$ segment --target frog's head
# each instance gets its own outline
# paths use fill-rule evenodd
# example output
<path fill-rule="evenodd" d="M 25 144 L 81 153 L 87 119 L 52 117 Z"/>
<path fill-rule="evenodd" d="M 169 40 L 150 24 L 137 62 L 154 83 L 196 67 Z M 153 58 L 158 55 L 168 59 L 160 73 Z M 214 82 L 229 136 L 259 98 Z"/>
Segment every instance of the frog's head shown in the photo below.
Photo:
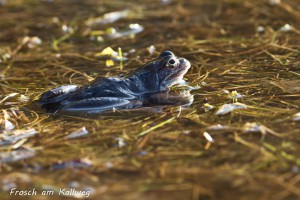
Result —
<path fill-rule="evenodd" d="M 137 82 L 136 78 L 143 82 L 144 87 L 152 92 L 166 91 L 170 87 L 175 84 L 183 81 L 183 77 L 189 69 L 191 65 L 189 61 L 183 58 L 178 58 L 170 51 L 163 51 L 157 58 L 146 64 L 134 70 L 127 75 L 127 77 L 133 77 L 134 82 Z"/>
<path fill-rule="evenodd" d="M 178 58 L 170 51 L 163 51 L 157 59 L 158 64 L 157 67 L 157 73 L 160 85 L 160 89 L 161 91 L 166 90 L 173 85 L 183 81 L 183 77 L 191 66 L 190 62 L 184 58 Z"/>

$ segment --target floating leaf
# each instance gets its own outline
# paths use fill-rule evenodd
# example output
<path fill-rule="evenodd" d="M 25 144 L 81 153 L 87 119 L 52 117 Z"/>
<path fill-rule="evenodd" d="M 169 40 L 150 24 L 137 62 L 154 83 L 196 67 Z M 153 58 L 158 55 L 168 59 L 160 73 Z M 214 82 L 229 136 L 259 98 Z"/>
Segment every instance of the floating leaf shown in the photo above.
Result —
<path fill-rule="evenodd" d="M 202 108 L 204 108 L 205 111 L 208 111 L 213 109 L 215 107 L 209 104 L 210 103 L 205 103 Z"/>
<path fill-rule="evenodd" d="M 278 137 L 282 137 L 283 135 L 277 132 L 276 132 L 265 126 L 254 122 L 250 123 L 251 122 L 248 122 L 244 125 L 243 130 L 245 132 L 259 132 L 263 134 L 263 135 L 267 135 L 265 134 L 269 133 Z"/>
<path fill-rule="evenodd" d="M 109 59 L 107 60 L 106 61 L 106 66 L 109 67 L 114 65 L 114 61 L 110 59 Z"/>
<path fill-rule="evenodd" d="M 118 147 L 121 148 L 125 146 L 126 146 L 126 144 L 125 139 L 121 137 L 117 137 L 116 139 Z"/>
<path fill-rule="evenodd" d="M 276 5 L 280 4 L 281 2 L 281 0 L 269 0 L 269 4 L 273 6 Z"/>
<path fill-rule="evenodd" d="M 4 122 L 4 126 L 6 131 L 9 131 L 15 128 L 14 124 L 8 120 L 5 119 Z"/>
<path fill-rule="evenodd" d="M 111 33 L 109 33 L 105 35 L 107 38 L 114 39 L 122 37 L 128 37 L 132 38 L 137 34 L 143 31 L 144 29 L 144 27 L 138 24 L 129 24 L 128 27 L 127 27 L 123 30 L 116 30 L 115 32 Z"/>
<path fill-rule="evenodd" d="M 107 29 L 106 29 L 104 33 L 109 34 L 115 34 L 117 31 L 115 28 L 111 27 Z"/>
<path fill-rule="evenodd" d="M 0 48 L 0 63 L 3 62 L 5 62 L 12 57 L 12 53 L 10 48 L 6 47 L 8 48 L 2 48 L 4 47 Z M 2 73 L 1 75 L 3 75 Z"/>
<path fill-rule="evenodd" d="M 261 33 L 265 32 L 265 28 L 263 26 L 259 26 L 256 28 L 256 32 Z"/>
<path fill-rule="evenodd" d="M 20 101 L 22 102 L 26 102 L 30 99 L 28 97 L 22 94 L 19 98 Z"/>
<path fill-rule="evenodd" d="M 108 47 L 104 49 L 100 52 L 95 54 L 96 57 L 103 56 L 117 56 L 118 54 L 119 53 L 115 51 L 110 47 Z"/>
<path fill-rule="evenodd" d="M 37 134 L 36 130 L 34 129 L 30 129 L 26 130 L 16 130 L 11 133 L 11 135 L 6 135 L 8 134 L 3 135 L 3 139 L 1 140 L 0 141 L 0 145 L 6 145 L 13 144 L 20 140 L 31 137 Z"/>
<path fill-rule="evenodd" d="M 298 113 L 297 113 L 293 116 L 293 120 L 296 121 L 300 121 L 300 112 Z"/>
<path fill-rule="evenodd" d="M 152 45 L 146 49 L 148 50 L 148 51 L 150 55 L 153 55 L 156 49 L 154 45 Z"/>
<path fill-rule="evenodd" d="M 292 30 L 293 28 L 291 25 L 287 24 L 286 24 L 280 28 L 279 31 L 284 32 L 288 32 Z"/>
<path fill-rule="evenodd" d="M 62 24 L 62 31 L 65 33 L 74 33 L 74 29 L 70 26 L 64 24 L 63 26 Z"/>
<path fill-rule="evenodd" d="M 214 140 L 208 132 L 204 132 L 203 135 L 207 141 L 212 143 L 215 142 Z"/>
<path fill-rule="evenodd" d="M 230 128 L 229 126 L 225 126 L 220 124 L 215 124 L 217 125 L 212 125 L 207 128 L 210 130 L 226 130 Z"/>
<path fill-rule="evenodd" d="M 117 27 L 118 28 L 113 27 L 107 28 L 105 31 L 101 30 L 94 30 L 90 32 L 91 40 L 97 40 L 98 42 L 98 38 L 96 37 L 101 37 L 103 38 L 99 41 L 102 41 L 102 39 L 115 39 L 123 37 L 130 37 L 132 40 L 135 36 L 135 35 L 143 31 L 144 29 L 144 27 L 136 23 L 134 24 L 130 24 L 126 26 L 121 28 Z"/>
<path fill-rule="evenodd" d="M 244 126 L 243 128 L 245 132 L 262 132 L 260 133 L 264 134 L 266 133 L 264 129 L 262 128 L 263 126 L 258 124 L 254 122 L 253 123 L 247 122 Z"/>
<path fill-rule="evenodd" d="M 223 115 L 228 113 L 234 110 L 239 109 L 243 109 L 247 108 L 247 105 L 240 103 L 236 102 L 238 103 L 226 104 L 222 105 L 217 112 L 216 115 Z"/>
<path fill-rule="evenodd" d="M 214 140 L 208 132 L 204 132 L 203 135 L 207 141 L 207 142 L 204 148 L 206 149 L 206 150 L 210 148 L 211 144 L 215 141 Z"/>
<path fill-rule="evenodd" d="M 119 20 L 128 16 L 129 12 L 128 10 L 124 10 L 122 11 L 117 11 L 104 14 L 103 16 L 89 19 L 86 21 L 86 25 L 91 26 L 99 24 L 107 24 L 115 22 Z"/>
<path fill-rule="evenodd" d="M 84 136 L 88 134 L 89 133 L 87 129 L 85 128 L 87 127 L 83 127 L 81 128 L 80 128 L 77 130 L 71 133 L 64 138 L 68 139 L 72 139 Z"/>
<path fill-rule="evenodd" d="M 12 93 L 8 95 L 1 100 L 0 103 L 2 103 L 7 100 L 13 97 L 14 97 L 20 93 Z"/>
<path fill-rule="evenodd" d="M 111 168 L 113 167 L 113 163 L 109 161 L 104 164 L 106 166 L 104 167 Z"/>
<path fill-rule="evenodd" d="M 30 48 L 34 48 L 41 44 L 42 44 L 42 40 L 38 37 L 34 36 L 35 37 L 28 37 L 27 35 L 28 39 L 27 46 Z"/>
<path fill-rule="evenodd" d="M 92 162 L 88 159 L 79 159 L 81 160 L 64 161 L 59 161 L 51 166 L 51 169 L 57 170 L 57 169 L 74 168 L 86 168 L 92 166 Z"/>
<path fill-rule="evenodd" d="M 106 62 L 106 66 L 109 67 L 114 65 L 114 60 L 116 61 L 120 61 L 120 68 L 124 67 L 123 66 L 122 60 L 123 61 L 127 60 L 127 58 L 122 56 L 122 53 L 121 48 L 118 48 L 118 52 L 114 51 L 111 47 L 108 47 L 106 48 L 100 52 L 95 54 L 95 56 L 100 57 L 105 57 L 107 59 Z"/>
<path fill-rule="evenodd" d="M 22 149 L 15 150 L 8 152 L 0 152 L 0 162 L 6 163 L 8 162 L 12 162 L 25 159 L 30 158 L 34 156 L 35 156 L 35 151 L 31 149 L 26 149 L 22 148 Z"/>
<path fill-rule="evenodd" d="M 173 0 L 160 0 L 161 4 L 166 5 L 171 4 Z"/>

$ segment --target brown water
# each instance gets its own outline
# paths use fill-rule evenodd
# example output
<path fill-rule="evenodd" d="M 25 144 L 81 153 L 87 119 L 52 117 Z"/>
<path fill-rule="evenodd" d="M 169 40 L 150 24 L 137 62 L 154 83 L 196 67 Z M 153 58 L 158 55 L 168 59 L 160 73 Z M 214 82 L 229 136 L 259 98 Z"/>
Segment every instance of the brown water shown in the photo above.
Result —
<path fill-rule="evenodd" d="M 292 200 L 300 199 L 300 150 L 299 143 L 300 125 L 295 114 L 300 112 L 300 36 L 300 5 L 298 1 L 288 0 L 273 5 L 268 1 L 240 1 L 236 0 L 212 1 L 135 1 L 57 0 L 49 1 L 19 0 L 8 1 L 0 0 L 0 100 L 1 104 L 0 153 L 0 173 L 1 199 L 53 199 L 74 198 L 58 194 L 61 188 L 92 191 L 88 199 L 164 199 L 181 200 L 236 199 L 251 200 L 255 199 Z M 98 76 L 111 76 L 124 73 L 154 58 L 165 49 L 173 51 L 176 55 L 184 57 L 192 63 L 192 67 L 185 77 L 191 86 L 200 86 L 200 89 L 192 91 L 194 102 L 188 109 L 175 106 L 165 107 L 162 112 L 124 112 L 93 118 L 85 118 L 66 116 L 49 116 L 33 103 L 42 92 L 63 84 L 84 84 Z M 110 38 L 100 32 L 112 27 L 122 30 L 135 22 L 145 28 L 142 32 L 119 38 Z M 120 48 L 127 61 L 115 61 L 114 66 L 108 67 L 105 59 L 94 55 L 111 46 L 116 51 Z M 129 13 L 121 19 L 113 23 L 89 25 L 98 17 L 111 11 L 125 11 Z M 20 189 L 37 189 L 37 196 L 8 195 L 13 187 Z M 215 115 L 223 104 L 240 103 L 234 105 L 244 107 L 223 115 Z M 84 136 L 71 139 L 65 137 L 79 129 Z M 54 195 L 41 195 L 46 189 L 54 191 Z M 204 133 L 208 133 L 215 141 L 210 143 Z M 155 48 L 154 53 L 147 50 L 152 44 Z M 25 137 L 13 140 L 17 134 Z M 82 131 L 84 126 L 88 133 Z"/>

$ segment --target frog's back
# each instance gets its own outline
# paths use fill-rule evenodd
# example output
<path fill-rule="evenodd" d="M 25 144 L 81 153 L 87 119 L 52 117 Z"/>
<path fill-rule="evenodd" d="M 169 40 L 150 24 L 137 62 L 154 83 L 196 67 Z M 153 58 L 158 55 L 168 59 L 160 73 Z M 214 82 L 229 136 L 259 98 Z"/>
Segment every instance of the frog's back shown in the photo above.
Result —
<path fill-rule="evenodd" d="M 126 101 L 124 100 L 131 100 L 137 98 L 135 93 L 130 86 L 130 82 L 126 79 L 119 78 L 115 77 L 109 78 L 102 78 L 98 78 L 91 83 L 85 86 L 81 87 L 74 85 L 64 85 L 46 92 L 42 94 L 38 102 L 47 112 L 55 113 L 58 110 L 63 109 L 86 110 L 94 108 L 100 109 L 101 107 L 105 108 L 109 107 L 123 105 Z M 80 106 L 83 109 L 79 109 Z"/>

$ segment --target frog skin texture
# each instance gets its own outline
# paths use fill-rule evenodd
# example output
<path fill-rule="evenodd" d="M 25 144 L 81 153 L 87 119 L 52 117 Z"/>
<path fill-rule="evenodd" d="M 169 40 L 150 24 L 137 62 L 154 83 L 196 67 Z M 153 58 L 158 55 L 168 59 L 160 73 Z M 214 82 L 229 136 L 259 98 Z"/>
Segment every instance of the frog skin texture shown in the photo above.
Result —
<path fill-rule="evenodd" d="M 189 61 L 183 58 L 178 58 L 170 51 L 164 51 L 155 59 L 131 72 L 123 77 L 101 77 L 97 78 L 92 82 L 84 86 L 70 85 L 64 85 L 54 89 L 44 92 L 38 101 L 38 104 L 49 113 L 54 113 L 62 111 L 71 112 L 78 112 L 97 113 L 110 110 L 128 109 L 140 107 L 152 97 L 159 93 L 168 91 L 170 87 L 183 81 L 183 77 L 191 66 Z"/>

